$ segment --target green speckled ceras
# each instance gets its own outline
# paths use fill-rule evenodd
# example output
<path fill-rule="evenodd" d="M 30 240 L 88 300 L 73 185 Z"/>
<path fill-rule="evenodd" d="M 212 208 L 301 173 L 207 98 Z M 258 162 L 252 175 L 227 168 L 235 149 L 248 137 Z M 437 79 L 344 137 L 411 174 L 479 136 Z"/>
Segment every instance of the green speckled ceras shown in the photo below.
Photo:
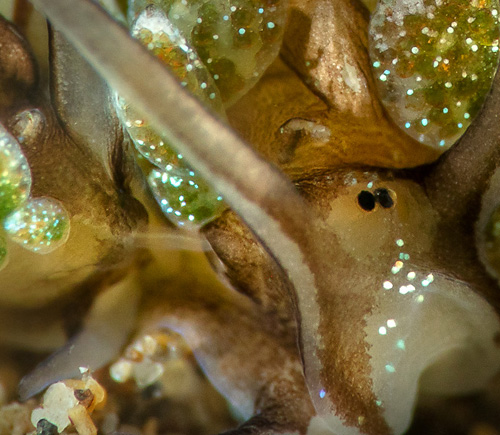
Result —
<path fill-rule="evenodd" d="M 0 234 L 0 269 L 7 264 L 8 252 L 7 245 L 10 240 L 31 251 L 43 254 L 51 252 L 65 242 L 69 234 L 69 215 L 63 206 L 57 200 L 50 198 L 42 198 L 30 199 L 30 194 L 32 179 L 29 166 L 18 142 L 4 127 L 0 126 L 0 226 L 6 237 Z"/>
<path fill-rule="evenodd" d="M 20 205 L 27 200 L 30 194 L 31 184 L 31 175 L 28 163 L 17 142 L 4 128 L 0 126 L 0 223 L 9 214 Z"/>
<path fill-rule="evenodd" d="M 220 92 L 223 101 L 226 106 L 232 104 L 254 85 L 277 55 L 280 49 L 286 18 L 287 0 L 131 0 L 131 14 L 137 16 L 147 4 L 153 3 L 163 10 L 171 24 L 176 28 L 196 51 L 214 79 Z"/>
<path fill-rule="evenodd" d="M 246 92 L 256 82 L 279 52 L 286 12 L 285 1 L 197 1 L 139 0 L 130 2 L 129 8 L 132 22 L 130 33 L 171 69 L 183 86 L 221 117 L 225 118 L 225 108 Z M 196 229 L 217 216 L 226 207 L 220 195 L 212 190 L 186 163 L 174 149 L 150 127 L 148 121 L 140 115 L 121 97 L 116 96 L 116 107 L 120 118 L 140 154 L 148 160 L 153 166 L 140 162 L 153 194 L 165 215 L 178 226 Z"/>
<path fill-rule="evenodd" d="M 437 148 L 448 148 L 462 135 L 478 113 L 490 88 L 498 65 L 499 55 L 499 0 L 424 0 L 420 1 L 380 0 L 371 20 L 370 29 L 370 51 L 374 73 L 381 97 L 388 112 L 398 125 L 418 141 Z"/>

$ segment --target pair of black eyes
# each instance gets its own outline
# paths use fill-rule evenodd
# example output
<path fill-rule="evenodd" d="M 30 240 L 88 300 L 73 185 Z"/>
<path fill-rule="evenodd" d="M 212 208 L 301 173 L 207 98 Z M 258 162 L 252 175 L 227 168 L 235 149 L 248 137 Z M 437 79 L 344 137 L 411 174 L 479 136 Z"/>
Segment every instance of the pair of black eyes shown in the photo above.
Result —
<path fill-rule="evenodd" d="M 382 207 L 387 209 L 393 207 L 394 203 L 393 195 L 388 189 L 384 188 L 378 188 L 373 193 L 369 191 L 361 191 L 358 195 L 358 203 L 361 208 L 366 211 L 372 211 L 375 207 L 378 202 Z"/>

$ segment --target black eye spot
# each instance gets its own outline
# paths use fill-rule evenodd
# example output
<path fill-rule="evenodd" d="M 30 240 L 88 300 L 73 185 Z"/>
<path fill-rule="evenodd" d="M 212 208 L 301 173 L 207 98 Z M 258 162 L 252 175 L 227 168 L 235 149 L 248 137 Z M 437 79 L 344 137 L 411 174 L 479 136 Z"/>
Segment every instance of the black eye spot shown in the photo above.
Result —
<path fill-rule="evenodd" d="M 393 193 L 387 189 L 383 188 L 379 188 L 381 189 L 376 189 L 374 193 L 375 195 L 376 201 L 384 208 L 391 208 L 394 204 Z"/>
<path fill-rule="evenodd" d="M 375 208 L 376 202 L 374 195 L 371 192 L 367 191 L 361 191 L 358 195 L 358 203 L 362 209 L 367 211 L 371 211 Z"/>

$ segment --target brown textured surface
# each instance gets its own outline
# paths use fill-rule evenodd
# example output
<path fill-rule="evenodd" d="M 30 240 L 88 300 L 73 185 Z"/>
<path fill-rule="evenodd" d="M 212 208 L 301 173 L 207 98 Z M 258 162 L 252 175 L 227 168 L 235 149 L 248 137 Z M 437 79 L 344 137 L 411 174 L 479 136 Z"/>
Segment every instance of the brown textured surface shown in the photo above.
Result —
<path fill-rule="evenodd" d="M 0 116 L 4 116 L 6 111 L 11 111 L 16 107 L 22 105 L 34 90 L 37 82 L 38 74 L 34 60 L 25 41 L 14 26 L 0 16 L 0 59 L 0 93 Z"/>

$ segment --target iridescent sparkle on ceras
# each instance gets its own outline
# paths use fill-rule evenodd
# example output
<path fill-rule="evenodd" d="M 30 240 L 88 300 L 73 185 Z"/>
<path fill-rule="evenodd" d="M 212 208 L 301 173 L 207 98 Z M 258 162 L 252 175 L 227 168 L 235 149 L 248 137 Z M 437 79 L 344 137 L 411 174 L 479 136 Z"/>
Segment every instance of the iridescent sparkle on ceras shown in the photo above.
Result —
<path fill-rule="evenodd" d="M 10 239 L 27 249 L 42 254 L 50 253 L 66 242 L 69 234 L 69 229 L 70 223 L 69 216 L 63 205 L 55 199 L 42 197 L 30 200 L 10 214 L 4 221 L 3 226 Z"/>
<path fill-rule="evenodd" d="M 154 3 L 164 10 L 168 18 L 196 51 L 216 82 L 225 105 L 229 105 L 234 102 L 253 86 L 278 54 L 281 44 L 287 12 L 287 0 L 133 0 L 131 9 L 137 14 L 149 3 Z"/>
<path fill-rule="evenodd" d="M 498 65 L 499 55 L 499 0 L 421 0 L 417 1 L 397 0 L 381 0 L 371 19 L 370 30 L 370 53 L 375 77 L 380 95 L 389 114 L 400 127 L 416 140 L 439 149 L 448 148 L 463 134 L 479 111 L 490 88 Z"/>
<path fill-rule="evenodd" d="M 30 194 L 32 179 L 28 163 L 17 140 L 0 124 L 0 223 L 8 238 L 29 250 L 40 253 L 46 253 L 51 252 L 65 242 L 69 233 L 69 216 L 63 205 L 59 201 L 49 198 L 30 199 Z M 7 254 L 7 239 L 0 235 L 0 268 L 6 264 Z"/>
<path fill-rule="evenodd" d="M 21 148 L 14 137 L 10 135 L 4 127 L 0 125 L 0 225 L 7 216 L 28 199 L 31 187 L 31 175 L 27 160 L 22 152 Z M 8 257 L 7 240 L 0 234 L 0 269 L 6 266 Z"/>
<path fill-rule="evenodd" d="M 153 130 L 145 119 L 138 114 L 120 97 L 116 95 L 116 106 L 120 117 L 135 145 L 136 149 L 156 167 L 151 171 L 143 165 L 145 172 L 151 172 L 148 178 L 148 183 L 157 201 L 165 215 L 178 226 L 195 229 L 217 216 L 224 206 L 221 197 L 202 181 L 186 163 L 180 154 L 176 153 L 167 142 Z M 139 14 L 132 27 L 132 35 L 144 45 L 157 57 L 165 63 L 191 93 L 213 110 L 222 115 L 224 111 L 219 92 L 209 72 L 189 43 L 172 24 L 163 11 L 151 3 Z M 171 182 L 165 182 L 161 180 L 176 180 Z"/>
<path fill-rule="evenodd" d="M 224 107 L 235 101 L 253 85 L 278 54 L 286 13 L 285 1 L 245 1 L 241 0 L 221 1 L 131 0 L 129 8 L 133 23 L 130 33 L 171 69 L 185 88 L 224 119 Z M 139 152 L 157 168 L 150 171 L 148 182 L 159 205 L 167 217 L 179 226 L 197 228 L 217 216 L 224 208 L 222 198 L 188 167 L 182 156 L 174 151 L 164 138 L 160 137 L 149 125 L 146 119 L 138 114 L 122 98 L 116 96 L 116 106 L 120 117 Z"/>
<path fill-rule="evenodd" d="M 20 205 L 27 200 L 30 194 L 31 182 L 31 175 L 28 163 L 16 139 L 12 136 L 0 125 L 0 222 L 10 213 Z"/>
<path fill-rule="evenodd" d="M 213 191 L 206 183 L 203 179 L 196 175 L 194 171 L 186 170 L 185 169 L 179 170 L 169 166 L 166 171 L 152 170 L 148 178 L 149 184 L 157 201 L 165 215 L 175 222 L 180 226 L 188 228 L 194 228 L 207 222 L 219 214 L 225 207 L 222 197 Z"/>

